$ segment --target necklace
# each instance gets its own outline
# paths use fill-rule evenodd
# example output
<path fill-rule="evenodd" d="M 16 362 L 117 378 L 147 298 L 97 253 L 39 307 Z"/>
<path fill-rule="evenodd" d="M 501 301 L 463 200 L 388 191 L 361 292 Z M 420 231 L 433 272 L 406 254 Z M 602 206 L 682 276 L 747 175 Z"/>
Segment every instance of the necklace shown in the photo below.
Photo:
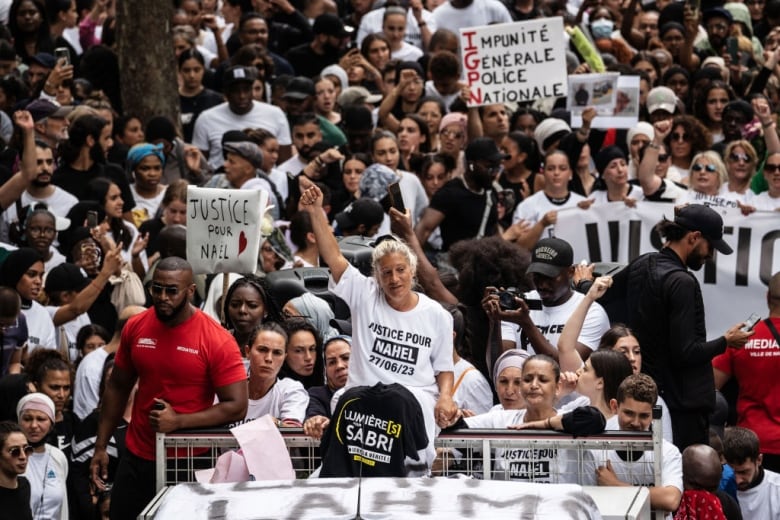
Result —
<path fill-rule="evenodd" d="M 462 182 L 464 187 L 469 191 L 478 195 L 482 195 L 485 191 L 484 188 L 480 188 L 479 190 L 475 190 L 469 187 L 464 177 L 460 177 L 461 182 Z"/>
<path fill-rule="evenodd" d="M 545 193 L 545 195 L 552 204 L 557 205 L 562 205 L 568 201 L 570 197 L 570 193 L 567 193 L 564 197 L 558 198 L 550 196 Z"/>

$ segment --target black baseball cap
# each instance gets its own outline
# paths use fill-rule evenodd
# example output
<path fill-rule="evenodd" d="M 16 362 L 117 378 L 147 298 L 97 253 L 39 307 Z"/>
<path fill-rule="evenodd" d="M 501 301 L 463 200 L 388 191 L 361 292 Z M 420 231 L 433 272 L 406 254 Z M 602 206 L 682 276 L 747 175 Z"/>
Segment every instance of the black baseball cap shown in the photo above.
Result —
<path fill-rule="evenodd" d="M 314 82 L 310 78 L 303 76 L 299 76 L 292 79 L 287 86 L 282 98 L 302 99 L 305 99 L 316 94 Z"/>
<path fill-rule="evenodd" d="M 90 280 L 79 266 L 69 263 L 63 263 L 52 268 L 46 276 L 45 285 L 45 291 L 48 293 L 63 291 L 74 291 L 79 292 L 85 288 L 90 282 Z"/>
<path fill-rule="evenodd" d="M 257 71 L 255 67 L 238 66 L 234 66 L 227 69 L 223 77 L 223 88 L 227 88 L 239 82 L 244 82 L 253 83 L 257 78 Z"/>
<path fill-rule="evenodd" d="M 723 239 L 723 221 L 721 216 L 714 210 L 708 206 L 701 204 L 690 204 L 675 209 L 675 215 L 674 222 L 680 226 L 690 231 L 699 231 L 711 244 L 716 249 L 720 252 L 727 255 L 732 254 L 733 250 Z"/>
<path fill-rule="evenodd" d="M 485 137 L 480 137 L 470 142 L 466 148 L 465 153 L 465 157 L 467 161 L 471 161 L 484 160 L 492 162 L 499 162 L 509 158 L 509 155 L 501 153 L 498 147 L 493 139 Z"/>
<path fill-rule="evenodd" d="M 312 27 L 312 31 L 314 35 L 323 34 L 343 38 L 351 35 L 354 30 L 352 27 L 347 28 L 336 14 L 326 13 L 317 17 L 314 22 Z"/>
<path fill-rule="evenodd" d="M 350 231 L 355 229 L 362 223 L 367 230 L 374 226 L 382 223 L 384 216 L 384 211 L 381 204 L 373 199 L 369 198 L 360 198 L 353 202 L 335 217 L 336 222 L 342 231 Z"/>
<path fill-rule="evenodd" d="M 537 242 L 532 251 L 532 261 L 527 269 L 527 273 L 537 273 L 552 278 L 557 277 L 563 269 L 571 267 L 573 263 L 573 251 L 569 243 L 559 238 L 546 238 Z"/>

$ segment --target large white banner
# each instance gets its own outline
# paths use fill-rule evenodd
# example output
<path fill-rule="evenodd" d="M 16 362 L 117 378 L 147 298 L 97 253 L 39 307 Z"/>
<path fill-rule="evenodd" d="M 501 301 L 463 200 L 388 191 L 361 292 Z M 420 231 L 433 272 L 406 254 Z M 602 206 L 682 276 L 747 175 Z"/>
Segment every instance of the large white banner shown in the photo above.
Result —
<path fill-rule="evenodd" d="M 714 259 L 695 274 L 701 284 L 706 312 L 707 332 L 710 339 L 720 336 L 732 325 L 744 320 L 753 312 L 763 317 L 767 317 L 766 290 L 771 275 L 780 269 L 780 257 L 778 247 L 780 236 L 780 215 L 775 212 L 757 212 L 744 217 L 739 210 L 730 208 L 717 208 L 724 220 L 724 239 L 735 251 L 730 256 L 716 253 Z M 674 209 L 672 204 L 638 202 L 635 208 L 629 208 L 622 201 L 600 205 L 595 205 L 585 211 L 577 208 L 560 211 L 554 235 L 569 242 L 573 248 L 576 261 L 626 263 L 641 254 L 659 249 L 663 242 L 653 231 L 654 226 L 663 218 L 673 219 Z"/>
<path fill-rule="evenodd" d="M 476 27 L 461 28 L 460 33 L 464 72 L 466 81 L 471 88 L 470 106 L 500 103 L 534 101 L 543 98 L 566 96 L 568 90 L 563 19 L 558 17 Z"/>
<path fill-rule="evenodd" d="M 259 481 L 234 484 L 179 484 L 166 493 L 154 518 L 162 520 L 171 519 L 206 520 L 210 519 L 247 520 L 273 519 L 296 520 L 351 520 L 355 518 L 399 520 L 437 520 L 489 518 L 493 520 L 513 520 L 519 518 L 601 520 L 600 508 L 605 511 L 604 518 L 644 518 L 648 516 L 634 516 L 637 512 L 649 514 L 647 488 L 628 487 L 614 488 L 607 495 L 599 488 L 586 488 L 570 484 L 546 484 L 485 480 L 434 478 L 364 478 L 359 488 L 358 479 L 331 478 L 284 481 Z M 356 516 L 359 489 L 360 493 L 360 517 Z"/>
<path fill-rule="evenodd" d="M 189 186 L 187 206 L 187 259 L 193 267 L 194 273 L 213 273 L 224 272 L 247 273 L 256 271 L 260 240 L 260 223 L 267 204 L 268 194 L 265 190 L 248 190 L 205 188 Z"/>

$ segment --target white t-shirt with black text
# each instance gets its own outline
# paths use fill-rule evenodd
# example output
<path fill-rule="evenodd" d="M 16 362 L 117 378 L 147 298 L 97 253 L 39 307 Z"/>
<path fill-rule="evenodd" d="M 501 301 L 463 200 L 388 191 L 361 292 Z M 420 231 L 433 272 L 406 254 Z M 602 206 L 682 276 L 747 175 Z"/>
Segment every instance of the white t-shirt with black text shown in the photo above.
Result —
<path fill-rule="evenodd" d="M 419 301 L 413 310 L 403 312 L 393 309 L 387 302 L 376 280 L 362 275 L 354 266 L 349 265 L 336 285 L 331 284 L 331 290 L 348 304 L 352 313 L 353 341 L 347 386 L 372 386 L 379 382 L 387 384 L 394 383 L 426 390 L 429 394 L 438 395 L 435 374 L 453 371 L 452 346 L 452 316 L 437 302 L 418 292 Z"/>

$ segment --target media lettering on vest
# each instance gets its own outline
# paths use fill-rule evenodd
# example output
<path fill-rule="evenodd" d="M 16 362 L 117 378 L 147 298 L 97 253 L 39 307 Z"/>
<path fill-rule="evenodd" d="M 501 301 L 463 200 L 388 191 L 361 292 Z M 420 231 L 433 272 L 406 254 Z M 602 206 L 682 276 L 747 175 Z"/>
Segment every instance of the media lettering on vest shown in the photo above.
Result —
<path fill-rule="evenodd" d="M 476 106 L 499 103 L 533 101 L 542 98 L 567 96 L 567 73 L 564 47 L 565 43 L 562 18 L 556 17 L 519 22 L 459 29 L 466 82 L 471 88 L 469 106 Z"/>
<path fill-rule="evenodd" d="M 190 186 L 188 190 L 187 213 L 187 259 L 191 264 L 195 273 L 236 272 L 255 272 L 260 242 L 259 224 L 267 206 L 268 198 L 267 192 L 260 190 L 238 190 L 194 187 Z"/>

